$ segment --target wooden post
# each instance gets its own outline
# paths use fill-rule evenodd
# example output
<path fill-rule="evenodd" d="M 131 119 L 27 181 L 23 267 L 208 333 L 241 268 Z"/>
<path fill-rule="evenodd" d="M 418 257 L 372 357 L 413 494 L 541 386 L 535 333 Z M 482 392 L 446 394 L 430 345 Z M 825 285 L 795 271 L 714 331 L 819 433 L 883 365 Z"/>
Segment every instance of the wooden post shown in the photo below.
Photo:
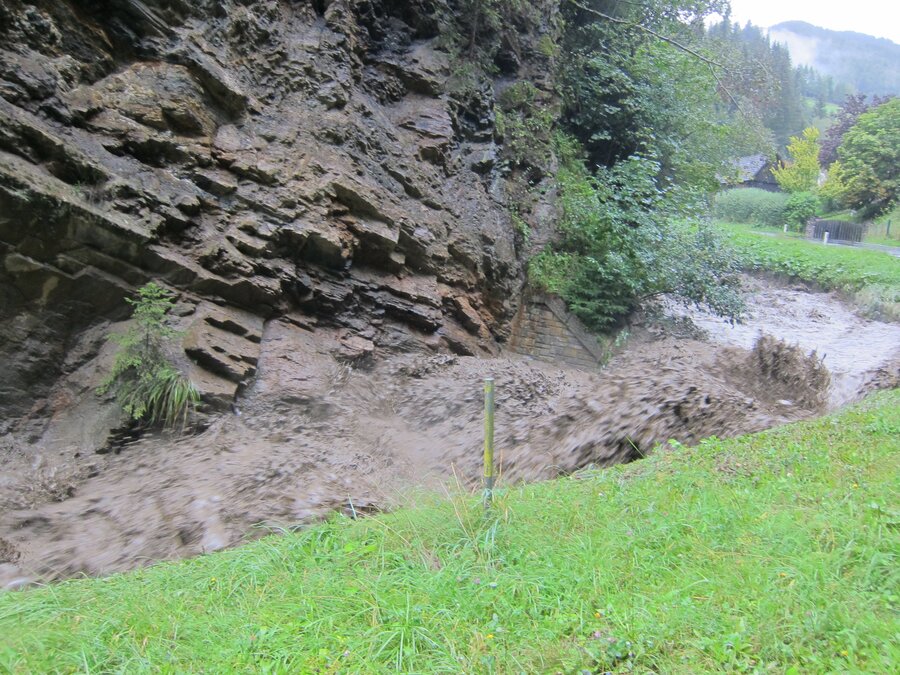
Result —
<path fill-rule="evenodd" d="M 484 383 L 484 481 L 484 510 L 489 510 L 491 506 L 494 482 L 494 378 L 485 378 Z"/>

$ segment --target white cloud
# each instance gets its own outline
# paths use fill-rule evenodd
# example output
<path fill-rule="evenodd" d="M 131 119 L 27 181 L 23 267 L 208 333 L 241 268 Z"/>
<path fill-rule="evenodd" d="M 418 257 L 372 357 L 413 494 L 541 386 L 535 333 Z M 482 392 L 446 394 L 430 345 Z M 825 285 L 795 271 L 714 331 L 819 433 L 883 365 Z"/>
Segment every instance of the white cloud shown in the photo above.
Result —
<path fill-rule="evenodd" d="M 900 3 L 895 0 L 854 0 L 850 3 L 833 0 L 731 0 L 732 18 L 742 24 L 749 20 L 755 25 L 766 28 L 784 21 L 797 20 L 833 30 L 858 32 L 889 39 L 900 44 Z"/>
<path fill-rule="evenodd" d="M 815 66 L 818 40 L 814 38 L 802 36 L 796 34 L 788 31 L 778 30 L 769 31 L 769 35 L 773 42 L 778 42 L 786 45 L 790 53 L 792 62 L 796 65 Z"/>

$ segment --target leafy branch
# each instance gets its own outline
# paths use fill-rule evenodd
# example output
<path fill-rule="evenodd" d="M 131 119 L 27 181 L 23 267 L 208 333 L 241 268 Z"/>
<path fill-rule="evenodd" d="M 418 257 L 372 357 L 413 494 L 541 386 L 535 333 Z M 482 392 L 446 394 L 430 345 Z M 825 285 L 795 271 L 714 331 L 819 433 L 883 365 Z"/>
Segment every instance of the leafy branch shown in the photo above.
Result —
<path fill-rule="evenodd" d="M 741 114 L 745 115 L 743 108 L 727 86 L 723 82 L 716 71 L 716 67 L 727 73 L 728 69 L 722 64 L 704 55 L 680 41 L 656 31 L 638 22 L 612 16 L 601 11 L 587 6 L 577 0 L 569 0 L 570 3 L 583 11 L 596 16 L 606 21 L 617 24 L 646 33 L 656 39 L 671 45 L 685 53 L 689 54 L 708 66 L 710 73 L 720 90 L 724 92 L 730 101 Z M 640 3 L 627 3 L 631 5 Z"/>

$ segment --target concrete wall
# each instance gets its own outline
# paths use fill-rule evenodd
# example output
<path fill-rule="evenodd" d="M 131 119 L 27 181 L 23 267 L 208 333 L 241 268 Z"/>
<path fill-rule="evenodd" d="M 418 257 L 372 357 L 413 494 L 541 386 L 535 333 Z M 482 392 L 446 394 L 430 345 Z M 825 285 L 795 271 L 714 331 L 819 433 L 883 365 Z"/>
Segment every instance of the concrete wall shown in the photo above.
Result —
<path fill-rule="evenodd" d="M 509 346 L 510 351 L 555 363 L 561 363 L 584 369 L 596 369 L 602 360 L 603 352 L 594 336 L 589 333 L 578 319 L 567 310 L 564 303 L 558 298 L 542 295 L 532 295 L 525 299 L 513 323 Z"/>

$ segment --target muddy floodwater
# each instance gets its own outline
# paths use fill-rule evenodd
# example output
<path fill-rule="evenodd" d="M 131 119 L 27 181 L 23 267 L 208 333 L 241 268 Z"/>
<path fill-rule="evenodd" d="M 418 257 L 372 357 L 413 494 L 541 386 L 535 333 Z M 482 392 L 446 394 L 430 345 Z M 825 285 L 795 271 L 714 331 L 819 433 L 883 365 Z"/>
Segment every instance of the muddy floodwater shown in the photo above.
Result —
<path fill-rule="evenodd" d="M 865 319 L 833 294 L 810 291 L 802 286 L 765 282 L 749 277 L 744 280 L 748 295 L 748 315 L 743 323 L 734 324 L 702 312 L 675 309 L 673 313 L 689 317 L 694 324 L 705 331 L 713 343 L 751 349 L 761 334 L 774 336 L 807 352 L 815 352 L 829 370 L 832 380 L 828 400 L 829 407 L 834 408 L 855 400 L 871 379 L 881 373 L 889 373 L 889 364 L 895 364 L 900 356 L 900 324 Z"/>
<path fill-rule="evenodd" d="M 856 399 L 873 386 L 897 386 L 900 361 L 900 325 L 863 319 L 833 295 L 752 280 L 748 321 L 735 327 L 700 313 L 678 309 L 704 331 L 706 338 L 679 339 L 664 330 L 637 329 L 629 345 L 598 372 L 583 372 L 522 357 L 489 359 L 430 354 L 384 355 L 365 367 L 353 368 L 335 362 L 317 334 L 277 320 L 267 325 L 257 380 L 242 396 L 234 413 L 213 418 L 205 430 L 190 436 L 152 435 L 105 456 L 85 451 L 61 428 L 37 442 L 10 437 L 0 447 L 0 587 L 16 588 L 37 580 L 110 573 L 168 559 L 218 550 L 280 527 L 311 522 L 335 510 L 363 513 L 410 503 L 418 489 L 443 489 L 450 481 L 472 487 L 479 480 L 482 425 L 481 378 L 494 376 L 497 389 L 496 443 L 502 481 L 541 480 L 583 468 L 633 460 L 670 438 L 689 444 L 711 435 L 732 436 L 818 415 L 830 408 Z"/>

